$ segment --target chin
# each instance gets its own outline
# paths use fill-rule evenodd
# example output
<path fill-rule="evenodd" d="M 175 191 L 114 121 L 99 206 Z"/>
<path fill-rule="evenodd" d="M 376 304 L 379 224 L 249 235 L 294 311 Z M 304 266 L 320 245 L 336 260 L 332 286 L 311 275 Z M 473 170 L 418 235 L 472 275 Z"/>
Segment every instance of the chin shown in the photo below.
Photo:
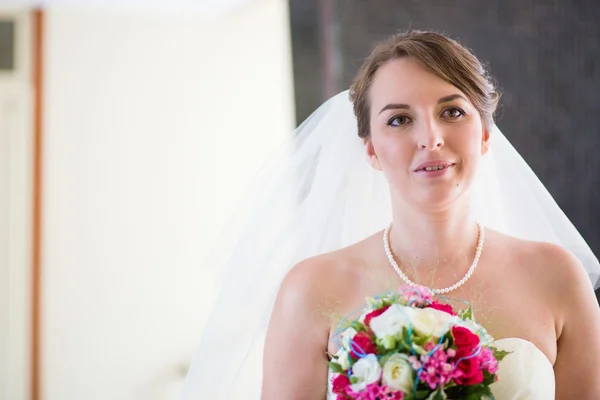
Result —
<path fill-rule="evenodd" d="M 423 188 L 414 191 L 415 196 L 411 196 L 411 198 L 407 199 L 414 209 L 431 212 L 437 212 L 445 210 L 460 202 L 465 198 L 466 190 L 458 190 L 457 183 L 451 183 L 448 185 L 438 185 L 437 187 Z"/>

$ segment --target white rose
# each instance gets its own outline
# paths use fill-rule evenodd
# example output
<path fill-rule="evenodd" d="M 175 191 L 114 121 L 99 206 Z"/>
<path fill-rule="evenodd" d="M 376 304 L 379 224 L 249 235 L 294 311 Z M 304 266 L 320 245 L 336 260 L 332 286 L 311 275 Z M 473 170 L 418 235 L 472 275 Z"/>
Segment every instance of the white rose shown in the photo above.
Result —
<path fill-rule="evenodd" d="M 349 369 L 349 353 L 343 349 L 340 349 L 336 354 L 337 358 L 337 362 L 341 367 L 344 371 Z"/>
<path fill-rule="evenodd" d="M 386 336 L 395 336 L 402 332 L 402 328 L 408 326 L 413 316 L 415 309 L 397 304 L 392 304 L 385 312 L 378 316 L 371 319 L 370 323 L 370 327 L 377 337 L 382 339 Z"/>
<path fill-rule="evenodd" d="M 424 335 L 430 335 L 438 339 L 452 327 L 450 326 L 461 320 L 457 317 L 442 311 L 437 310 L 433 308 L 423 308 L 425 309 L 413 308 L 414 311 L 412 321 L 413 330 Z"/>
<path fill-rule="evenodd" d="M 364 323 L 365 319 L 367 314 L 373 310 L 366 310 L 365 312 L 361 313 L 361 314 L 358 319 L 359 322 Z"/>
<path fill-rule="evenodd" d="M 382 370 L 377 358 L 374 354 L 369 354 L 356 362 L 352 367 L 352 376 L 358 379 L 357 383 L 351 385 L 351 390 L 358 392 L 364 390 L 368 385 L 379 381 Z"/>
<path fill-rule="evenodd" d="M 414 385 L 414 380 L 413 369 L 406 354 L 393 354 L 386 362 L 383 367 L 383 383 L 394 390 L 399 390 L 405 393 L 409 393 L 412 392 Z"/>
<path fill-rule="evenodd" d="M 357 333 L 357 331 L 353 328 L 351 327 L 347 329 L 341 334 L 341 343 L 343 348 L 347 351 L 352 351 L 351 344 L 351 340 Z"/>

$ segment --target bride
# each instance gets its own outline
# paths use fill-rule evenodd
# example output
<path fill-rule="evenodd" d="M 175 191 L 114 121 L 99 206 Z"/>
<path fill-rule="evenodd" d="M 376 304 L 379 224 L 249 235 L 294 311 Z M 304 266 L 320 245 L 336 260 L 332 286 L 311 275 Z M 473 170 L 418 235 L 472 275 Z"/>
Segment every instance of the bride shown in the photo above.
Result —
<path fill-rule="evenodd" d="M 282 399 L 322 399 L 332 395 L 328 388 L 327 356 L 338 350 L 331 339 L 340 317 L 363 307 L 365 298 L 414 282 L 473 305 L 476 317 L 496 340 L 496 346 L 513 352 L 500 363 L 499 381 L 491 386 L 496 399 L 600 399 L 600 311 L 593 292 L 600 270 L 597 259 L 524 161 L 496 128 L 493 117 L 500 96 L 479 60 L 459 43 L 437 33 L 414 31 L 391 37 L 377 46 L 361 67 L 350 89 L 327 102 L 298 129 L 292 155 L 285 154 L 268 169 L 272 173 L 256 189 L 257 198 L 239 223 L 244 226 L 227 252 L 221 292 L 185 384 L 183 398 L 243 398 Z M 262 361 L 262 377 L 252 375 Z"/>

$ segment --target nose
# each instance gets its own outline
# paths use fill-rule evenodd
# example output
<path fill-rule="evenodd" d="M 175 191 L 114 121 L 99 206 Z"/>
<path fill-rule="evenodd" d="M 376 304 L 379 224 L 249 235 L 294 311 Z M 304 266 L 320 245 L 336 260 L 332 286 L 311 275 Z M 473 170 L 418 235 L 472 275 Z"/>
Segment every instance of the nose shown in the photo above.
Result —
<path fill-rule="evenodd" d="M 418 138 L 418 147 L 421 149 L 432 151 L 442 148 L 444 146 L 444 142 L 441 130 L 437 127 L 435 123 L 426 123 L 422 128 Z"/>

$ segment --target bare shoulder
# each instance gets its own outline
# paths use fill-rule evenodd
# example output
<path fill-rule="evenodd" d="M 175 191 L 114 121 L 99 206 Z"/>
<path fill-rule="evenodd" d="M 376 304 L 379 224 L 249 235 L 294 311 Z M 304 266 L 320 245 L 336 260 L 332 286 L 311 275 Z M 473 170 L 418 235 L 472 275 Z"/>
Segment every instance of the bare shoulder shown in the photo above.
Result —
<path fill-rule="evenodd" d="M 556 285 L 564 289 L 570 288 L 575 289 L 579 288 L 583 285 L 592 287 L 588 276 L 578 259 L 568 250 L 560 246 L 550 243 L 525 240 L 495 232 L 492 232 L 497 242 L 499 250 L 507 254 L 516 267 L 523 271 L 525 274 L 535 276 L 540 283 L 548 285 L 552 289 L 557 289 Z"/>
<path fill-rule="evenodd" d="M 524 240 L 494 232 L 500 245 L 504 250 L 509 249 L 509 260 L 512 264 L 515 272 L 519 277 L 527 282 L 528 286 L 538 295 L 543 296 L 547 304 L 551 305 L 556 312 L 558 320 L 563 316 L 572 313 L 574 307 L 581 307 L 581 300 L 597 307 L 592 285 L 587 273 L 578 259 L 568 250 L 560 246 L 549 243 Z"/>
<path fill-rule="evenodd" d="M 301 325 L 306 327 L 303 332 L 304 336 L 312 336 L 314 345 L 318 347 L 322 341 L 326 346 L 332 318 L 342 309 L 347 300 L 345 296 L 352 292 L 353 273 L 355 269 L 351 267 L 353 263 L 351 250 L 343 249 L 337 251 L 316 256 L 304 260 L 292 267 L 281 283 L 270 320 L 269 337 L 288 336 L 297 330 L 296 326 Z"/>
<path fill-rule="evenodd" d="M 568 324 L 577 324 L 579 319 L 586 319 L 590 318 L 597 319 L 599 315 L 598 306 L 591 281 L 586 271 L 580 261 L 574 254 L 562 247 L 553 244 L 532 242 L 530 245 L 537 258 L 535 269 L 541 276 L 541 282 L 546 283 L 548 294 L 556 308 L 559 329 L 558 336 Z"/>
<path fill-rule="evenodd" d="M 364 246 L 366 242 L 360 242 L 351 246 L 342 249 L 312 257 L 301 261 L 292 268 L 284 279 L 280 289 L 280 295 L 295 301 L 303 300 L 305 305 L 324 307 L 330 309 L 336 305 L 331 302 L 339 303 L 344 301 L 343 297 L 352 291 L 352 286 L 358 278 L 359 269 L 355 267 L 363 261 L 357 255 Z"/>
<path fill-rule="evenodd" d="M 285 277 L 281 285 L 278 296 L 282 301 L 291 303 L 295 307 L 309 307 L 314 309 L 314 306 L 323 302 L 327 293 L 335 289 L 336 277 L 343 276 L 340 272 L 344 262 L 339 256 L 333 253 L 329 253 L 305 259 L 294 266 Z"/>
<path fill-rule="evenodd" d="M 263 362 L 263 399 L 300 399 L 299 393 L 305 398 L 322 398 L 326 397 L 327 379 L 327 353 L 332 318 L 346 300 L 343 296 L 352 292 L 350 271 L 355 270 L 350 266 L 355 265 L 352 250 L 344 249 L 338 251 L 313 257 L 300 262 L 292 268 L 284 278 L 279 290 L 271 316 L 265 342 Z M 295 352 L 288 352 L 290 343 L 294 343 Z M 284 366 L 294 365 L 298 367 L 290 369 Z"/>
<path fill-rule="evenodd" d="M 527 301 L 534 301 L 549 310 L 553 315 L 556 332 L 556 356 L 554 366 L 556 381 L 556 399 L 593 399 L 600 398 L 600 383 L 597 379 L 597 368 L 589 366 L 600 366 L 600 339 L 597 333 L 600 329 L 600 312 L 588 274 L 579 261 L 571 252 L 554 244 L 521 240 L 492 232 L 496 244 L 495 255 L 504 254 L 504 264 L 509 269 L 508 278 L 520 288 L 520 293 L 526 293 L 528 297 Z"/>

